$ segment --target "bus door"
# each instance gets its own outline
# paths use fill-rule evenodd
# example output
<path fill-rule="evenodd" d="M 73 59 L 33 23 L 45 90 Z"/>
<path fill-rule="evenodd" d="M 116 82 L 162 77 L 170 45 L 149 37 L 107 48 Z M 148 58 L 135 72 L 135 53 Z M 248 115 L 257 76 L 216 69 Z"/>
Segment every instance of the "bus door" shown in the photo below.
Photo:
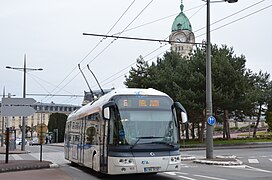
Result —
<path fill-rule="evenodd" d="M 108 152 L 107 148 L 108 142 L 108 133 L 109 121 L 105 120 L 101 120 L 103 121 L 103 125 L 101 127 L 102 143 L 100 147 L 101 148 L 100 151 L 100 171 L 103 173 L 107 173 L 108 171 L 108 155 L 107 151 Z"/>
<path fill-rule="evenodd" d="M 68 122 L 66 125 L 65 140 L 65 158 L 68 159 L 70 158 L 70 145 L 71 137 L 70 133 L 71 129 L 70 126 L 71 128 L 71 122 Z"/>
<path fill-rule="evenodd" d="M 80 122 L 80 127 L 79 132 L 80 130 L 79 134 L 80 134 L 79 150 L 79 161 L 80 163 L 84 163 L 84 152 L 85 136 L 85 129 L 86 119 L 84 118 L 85 119 L 81 119 Z"/>

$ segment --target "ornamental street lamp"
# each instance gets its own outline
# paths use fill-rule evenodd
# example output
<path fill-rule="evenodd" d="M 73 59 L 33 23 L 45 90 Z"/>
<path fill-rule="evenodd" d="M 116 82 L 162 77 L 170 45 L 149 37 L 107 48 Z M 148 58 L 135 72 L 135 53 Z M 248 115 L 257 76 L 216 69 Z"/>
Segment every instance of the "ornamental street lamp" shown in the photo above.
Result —
<path fill-rule="evenodd" d="M 234 3 L 239 1 L 237 0 L 224 0 L 218 1 L 202 0 L 205 1 L 207 4 L 207 24 L 206 34 L 207 38 L 206 55 L 206 117 L 208 118 L 213 115 L 212 104 L 212 89 L 211 70 L 211 48 L 210 29 L 210 3 L 219 2 L 223 2 Z M 212 159 L 213 157 L 213 125 L 211 125 L 208 123 L 206 123 L 207 128 L 206 135 L 206 158 L 208 159 Z"/>
<path fill-rule="evenodd" d="M 29 71 L 40 71 L 44 69 L 40 68 L 27 68 L 26 65 L 26 55 L 24 55 L 24 67 L 22 68 L 6 66 L 7 69 L 11 69 L 16 70 L 23 71 L 23 98 L 26 98 L 26 72 Z M 25 151 L 25 128 L 26 124 L 25 121 L 25 117 L 23 117 L 22 122 L 22 138 L 21 151 Z"/>

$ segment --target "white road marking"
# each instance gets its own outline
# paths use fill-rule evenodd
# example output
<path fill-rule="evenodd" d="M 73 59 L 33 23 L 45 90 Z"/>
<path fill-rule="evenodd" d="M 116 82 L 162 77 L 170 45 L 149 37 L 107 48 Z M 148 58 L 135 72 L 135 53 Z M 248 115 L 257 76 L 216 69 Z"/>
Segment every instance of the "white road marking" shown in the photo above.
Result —
<path fill-rule="evenodd" d="M 272 159 L 268 159 L 271 161 L 272 163 Z"/>
<path fill-rule="evenodd" d="M 23 160 L 23 158 L 16 154 L 13 154 L 12 157 L 16 160 Z"/>
<path fill-rule="evenodd" d="M 196 179 L 184 176 L 177 176 L 184 179 L 192 180 L 196 180 Z"/>
<path fill-rule="evenodd" d="M 228 180 L 226 179 L 225 179 L 213 177 L 201 175 L 192 175 L 194 176 L 204 178 L 216 180 Z"/>
<path fill-rule="evenodd" d="M 174 172 L 164 172 L 164 174 L 175 176 L 176 176 L 176 173 Z"/>
<path fill-rule="evenodd" d="M 59 158 L 64 156 L 63 153 L 64 152 L 57 153 L 59 152 L 51 152 L 49 153 L 43 153 L 42 155 L 42 159 L 45 160 L 50 161 L 56 164 L 62 165 L 68 163 L 69 163 L 69 161 L 65 159 Z M 31 156 L 38 160 L 39 158 L 40 160 L 40 153 L 30 153 Z"/>
<path fill-rule="evenodd" d="M 248 159 L 248 162 L 252 164 L 258 164 L 259 163 L 258 159 Z"/>
<path fill-rule="evenodd" d="M 187 175 L 190 173 L 177 172 L 176 173 L 176 174 Z"/>
<path fill-rule="evenodd" d="M 272 171 L 265 170 L 257 168 L 251 167 L 252 166 L 247 166 L 245 167 L 251 170 L 263 172 L 270 173 L 272 173 Z"/>

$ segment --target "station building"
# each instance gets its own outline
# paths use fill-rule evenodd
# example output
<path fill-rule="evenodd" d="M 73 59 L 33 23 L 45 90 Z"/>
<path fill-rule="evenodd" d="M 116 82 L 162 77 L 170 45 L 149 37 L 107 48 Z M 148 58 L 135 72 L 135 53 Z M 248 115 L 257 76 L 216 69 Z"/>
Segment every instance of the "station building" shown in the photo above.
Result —
<path fill-rule="evenodd" d="M 30 127 L 33 131 L 29 131 L 26 135 L 26 137 L 30 137 L 32 135 L 29 133 L 34 133 L 34 137 L 35 135 L 35 128 L 38 124 L 42 124 L 43 123 L 47 125 L 48 125 L 50 115 L 53 113 L 63 113 L 67 115 L 68 115 L 73 111 L 80 108 L 80 106 L 71 105 L 67 104 L 55 104 L 54 102 L 48 103 L 42 103 L 38 102 L 32 105 L 32 106 L 36 111 L 33 115 L 26 117 L 25 116 L 25 121 L 26 127 Z M 7 126 L 11 128 L 9 129 L 16 130 L 16 136 L 20 138 L 22 134 L 20 128 L 22 124 L 23 117 L 19 116 L 2 117 L 1 115 L 0 124 L 0 133 L 2 132 L 2 128 L 5 132 Z M 0 108 L 2 104 L 0 101 Z M 0 115 L 1 113 L 1 108 L 0 109 Z"/>

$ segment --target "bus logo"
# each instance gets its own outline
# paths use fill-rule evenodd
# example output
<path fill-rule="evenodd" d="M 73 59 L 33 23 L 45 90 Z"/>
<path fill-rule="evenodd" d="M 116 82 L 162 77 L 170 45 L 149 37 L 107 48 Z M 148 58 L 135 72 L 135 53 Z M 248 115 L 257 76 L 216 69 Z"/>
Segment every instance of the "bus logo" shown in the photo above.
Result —
<path fill-rule="evenodd" d="M 154 152 L 150 152 L 150 156 L 153 156 L 151 157 L 155 156 L 155 153 Z"/>

